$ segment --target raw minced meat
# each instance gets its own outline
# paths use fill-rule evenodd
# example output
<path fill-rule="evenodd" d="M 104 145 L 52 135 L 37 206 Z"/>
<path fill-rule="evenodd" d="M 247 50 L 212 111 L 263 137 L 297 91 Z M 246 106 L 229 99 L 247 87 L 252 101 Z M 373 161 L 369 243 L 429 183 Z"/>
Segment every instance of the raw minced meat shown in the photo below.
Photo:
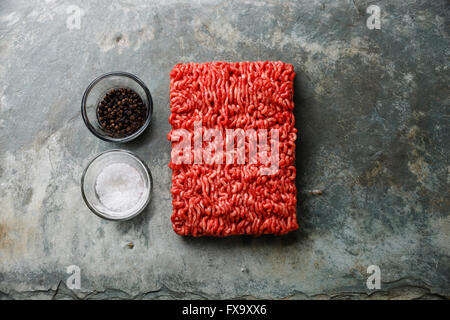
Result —
<path fill-rule="evenodd" d="M 296 128 L 293 112 L 293 81 L 295 74 L 292 65 L 281 62 L 266 61 L 230 63 L 221 62 L 177 64 L 170 73 L 170 104 L 171 114 L 169 120 L 173 130 L 167 135 L 172 144 L 172 159 L 169 166 L 172 170 L 172 181 L 173 213 L 171 218 L 174 231 L 181 235 L 204 236 L 224 236 L 242 234 L 283 234 L 298 229 L 296 210 L 297 199 L 295 181 L 296 176 L 295 155 Z M 261 174 L 261 167 L 266 166 L 259 161 L 250 164 L 247 149 L 244 163 L 208 163 L 204 162 L 180 163 L 174 161 L 174 151 L 181 140 L 172 139 L 177 129 L 183 129 L 193 136 L 195 123 L 201 121 L 203 135 L 207 129 L 220 129 L 223 134 L 223 142 L 226 138 L 226 129 L 261 130 L 269 132 L 276 128 L 279 134 L 279 169 L 273 174 Z M 190 160 L 196 159 L 192 148 Z M 249 142 L 247 137 L 244 146 L 248 147 Z"/>

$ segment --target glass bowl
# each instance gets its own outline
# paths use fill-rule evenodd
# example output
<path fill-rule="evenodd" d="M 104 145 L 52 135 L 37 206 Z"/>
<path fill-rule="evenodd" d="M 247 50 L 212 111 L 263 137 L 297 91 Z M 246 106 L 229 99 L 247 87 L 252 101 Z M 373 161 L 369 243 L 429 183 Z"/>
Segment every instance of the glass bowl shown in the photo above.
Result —
<path fill-rule="evenodd" d="M 131 152 L 117 149 L 113 149 L 99 154 L 89 162 L 82 175 L 81 180 L 81 190 L 83 199 L 90 210 L 95 214 L 102 218 L 109 220 L 122 221 L 132 219 L 143 211 L 148 204 L 150 199 L 150 194 L 152 187 L 152 179 L 150 170 L 140 158 Z M 116 163 L 124 163 L 133 167 L 139 174 L 143 182 L 144 190 L 138 201 L 133 207 L 121 212 L 111 210 L 102 204 L 96 191 L 96 185 L 97 177 L 106 166 Z"/>
<path fill-rule="evenodd" d="M 97 137 L 103 140 L 108 141 L 121 143 L 133 140 L 141 134 L 147 128 L 151 121 L 153 110 L 153 104 L 150 92 L 144 83 L 138 78 L 132 74 L 124 72 L 111 72 L 101 76 L 92 81 L 85 91 L 82 99 L 81 108 L 82 116 L 85 124 L 90 131 Z M 127 88 L 132 90 L 137 93 L 140 97 L 147 110 L 145 123 L 135 132 L 127 136 L 118 138 L 111 137 L 101 126 L 97 117 L 97 107 L 108 91 L 118 88 Z"/>

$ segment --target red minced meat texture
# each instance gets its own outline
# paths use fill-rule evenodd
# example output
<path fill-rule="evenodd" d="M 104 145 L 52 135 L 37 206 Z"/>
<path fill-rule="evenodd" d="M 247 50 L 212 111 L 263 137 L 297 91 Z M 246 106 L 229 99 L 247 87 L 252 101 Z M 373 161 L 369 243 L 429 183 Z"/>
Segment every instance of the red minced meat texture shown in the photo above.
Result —
<path fill-rule="evenodd" d="M 170 74 L 170 107 L 171 113 L 169 120 L 173 130 L 167 136 L 173 147 L 179 142 L 172 138 L 175 129 L 186 129 L 194 138 L 194 121 L 202 121 L 203 133 L 210 128 L 223 129 L 223 139 L 225 143 L 225 129 L 279 130 L 279 169 L 274 175 L 260 175 L 261 163 L 227 164 L 208 163 L 177 164 L 173 161 L 174 155 L 172 148 L 172 159 L 169 166 L 172 170 L 172 181 L 173 213 L 171 219 L 174 231 L 180 235 L 205 236 L 253 235 L 270 234 L 280 235 L 298 229 L 296 210 L 297 203 L 295 155 L 295 144 L 297 133 L 293 111 L 293 81 L 295 74 L 292 65 L 277 61 L 229 63 L 221 62 L 176 64 Z M 246 150 L 246 161 L 249 157 Z"/>

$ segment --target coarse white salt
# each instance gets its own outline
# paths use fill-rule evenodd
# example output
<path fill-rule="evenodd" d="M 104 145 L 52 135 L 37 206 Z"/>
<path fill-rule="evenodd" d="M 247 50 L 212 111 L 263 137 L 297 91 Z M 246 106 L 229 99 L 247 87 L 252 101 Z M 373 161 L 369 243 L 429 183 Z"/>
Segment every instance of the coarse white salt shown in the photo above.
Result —
<path fill-rule="evenodd" d="M 138 171 L 133 167 L 125 163 L 114 163 L 104 167 L 97 177 L 95 187 L 98 196 L 101 203 L 110 210 L 118 213 L 117 215 L 130 209 L 138 203 L 144 191 L 144 183 L 142 178 Z"/>

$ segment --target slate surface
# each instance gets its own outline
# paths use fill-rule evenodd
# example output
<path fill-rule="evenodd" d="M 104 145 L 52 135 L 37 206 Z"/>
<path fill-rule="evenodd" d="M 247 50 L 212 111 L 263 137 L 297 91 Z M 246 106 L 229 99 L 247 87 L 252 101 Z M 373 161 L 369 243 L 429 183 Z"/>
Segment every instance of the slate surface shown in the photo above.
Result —
<path fill-rule="evenodd" d="M 449 168 L 449 40 L 448 36 L 449 6 L 445 0 L 431 1 L 410 0 L 398 1 L 252 1 L 98 1 L 6 1 L 0 2 L 0 298 L 190 298 L 448 298 L 450 269 Z M 281 237 L 183 238 L 172 232 L 169 158 L 170 146 L 165 137 L 169 130 L 169 72 L 175 63 L 213 61 L 280 60 L 294 64 L 297 75 L 295 82 L 296 120 L 300 133 L 297 145 L 300 231 Z M 81 198 L 79 180 L 84 167 L 95 154 L 116 147 L 132 150 L 146 160 L 154 177 L 153 197 L 147 210 L 137 219 L 121 223 L 105 221 L 90 213 Z M 154 99 L 154 121 L 144 135 L 135 141 L 121 146 L 98 140 L 85 128 L 80 113 L 80 100 L 88 83 L 99 75 L 116 69 L 137 74 L 149 87 Z M 373 3 L 381 7 L 381 30 L 368 30 L 366 8 Z M 381 291 L 367 290 L 367 266 L 378 265 L 381 270 Z M 75 264 L 81 269 L 81 290 L 68 290 L 66 267 Z M 73 24 L 74 5 L 82 10 L 80 29 L 69 29 Z M 321 196 L 307 193 L 313 189 L 325 190 Z"/>

